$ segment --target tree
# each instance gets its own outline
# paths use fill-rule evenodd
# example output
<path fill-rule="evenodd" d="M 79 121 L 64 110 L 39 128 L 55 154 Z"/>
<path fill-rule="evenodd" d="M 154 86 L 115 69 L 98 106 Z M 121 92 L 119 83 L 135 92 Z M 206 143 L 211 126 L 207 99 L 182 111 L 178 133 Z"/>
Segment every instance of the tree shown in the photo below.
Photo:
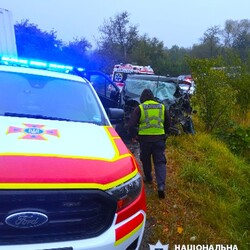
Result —
<path fill-rule="evenodd" d="M 224 41 L 224 48 L 230 49 L 233 51 L 238 53 L 243 61 L 247 62 L 249 60 L 250 50 L 250 20 L 246 19 L 243 19 L 238 21 L 228 20 L 225 23 L 225 27 L 223 31 L 222 29 L 222 34 Z"/>
<path fill-rule="evenodd" d="M 222 33 L 221 33 L 224 40 L 224 46 L 227 47 L 233 47 L 233 45 L 238 38 L 243 32 L 250 33 L 250 20 L 246 19 L 245 19 L 238 21 L 239 20 L 233 21 L 235 20 L 226 20 L 224 30 L 222 30 Z"/>
<path fill-rule="evenodd" d="M 130 62 L 131 51 L 138 40 L 138 33 L 137 26 L 133 25 L 129 25 L 129 14 L 125 11 L 108 20 L 105 20 L 103 25 L 99 27 L 99 29 L 101 36 L 98 42 L 98 52 L 102 57 L 106 57 L 110 63 L 112 65 L 123 62 L 124 63 Z"/>
<path fill-rule="evenodd" d="M 186 59 L 190 56 L 190 49 L 180 48 L 179 47 L 175 45 L 176 46 L 172 46 L 172 48 L 166 51 L 167 57 L 166 67 L 168 74 L 172 75 L 173 76 L 177 76 L 181 74 L 190 74 L 190 69 Z"/>
<path fill-rule="evenodd" d="M 250 33 L 245 32 L 247 31 L 242 31 L 242 33 L 240 33 L 234 41 L 232 45 L 232 47 L 236 49 L 238 52 L 241 58 L 246 62 L 249 56 L 250 48 Z"/>
<path fill-rule="evenodd" d="M 57 39 L 55 31 L 46 32 L 41 30 L 34 24 L 29 23 L 29 20 L 26 19 L 15 25 L 15 30 L 18 56 L 23 57 L 38 58 L 44 60 L 54 60 L 59 56 L 62 45 L 62 41 Z"/>
<path fill-rule="evenodd" d="M 228 55 L 227 64 L 225 63 L 226 67 L 228 68 L 227 73 L 229 77 L 229 82 L 231 86 L 232 86 L 236 93 L 236 105 L 234 108 L 236 116 L 238 116 L 238 120 L 242 120 L 246 119 L 250 108 L 250 89 L 249 87 L 250 85 L 249 68 L 245 61 L 240 58 L 240 56 L 235 53 L 233 54 Z"/>
<path fill-rule="evenodd" d="M 36 59 L 48 61 L 53 61 L 61 63 L 73 65 L 78 66 L 85 66 L 87 58 L 86 54 L 88 49 L 91 48 L 91 44 L 84 38 L 80 39 L 81 40 L 75 39 L 74 41 L 67 44 L 62 42 L 62 40 L 57 39 L 56 32 L 52 30 L 53 31 L 48 32 L 40 30 L 37 25 L 30 23 L 29 24 L 29 20 L 24 20 L 15 25 L 15 30 L 18 56 L 23 57 Z"/>
<path fill-rule="evenodd" d="M 200 57 L 201 58 L 210 58 L 218 56 L 221 50 L 220 49 L 220 38 L 219 33 L 220 35 L 220 30 L 218 26 L 215 26 L 208 29 L 207 30 L 204 34 L 204 35 L 201 39 L 201 44 L 199 45 L 195 45 L 193 48 L 193 53 L 196 52 L 196 56 Z"/>
<path fill-rule="evenodd" d="M 69 42 L 67 46 L 66 45 L 62 47 L 62 55 L 61 60 L 64 60 L 65 63 L 80 67 L 88 67 L 89 60 L 87 55 L 87 50 L 91 48 L 91 44 L 84 38 L 83 38 L 79 40 L 75 38 L 73 42 Z"/>
<path fill-rule="evenodd" d="M 231 85 L 228 77 L 222 66 L 224 64 L 221 58 L 214 59 L 190 59 L 189 63 L 192 71 L 192 74 L 195 80 L 197 88 L 196 89 L 196 93 L 193 99 L 194 104 L 198 107 L 198 114 L 203 121 L 206 127 L 206 131 L 211 132 L 217 129 L 221 129 L 228 124 L 232 117 L 236 101 L 236 92 Z"/>
<path fill-rule="evenodd" d="M 236 37 L 238 32 L 237 27 L 235 21 L 231 20 L 226 20 L 225 25 L 224 31 L 222 31 L 222 35 L 224 39 L 224 46 L 227 47 L 232 47 L 232 45 Z"/>
<path fill-rule="evenodd" d="M 160 42 L 157 38 L 153 38 L 151 39 L 145 34 L 138 39 L 138 41 L 132 49 L 130 58 L 132 63 L 140 65 L 149 65 L 154 69 L 156 69 L 154 73 L 160 74 L 166 72 L 166 63 L 165 65 L 166 59 L 166 51 L 165 53 L 163 42 Z"/>

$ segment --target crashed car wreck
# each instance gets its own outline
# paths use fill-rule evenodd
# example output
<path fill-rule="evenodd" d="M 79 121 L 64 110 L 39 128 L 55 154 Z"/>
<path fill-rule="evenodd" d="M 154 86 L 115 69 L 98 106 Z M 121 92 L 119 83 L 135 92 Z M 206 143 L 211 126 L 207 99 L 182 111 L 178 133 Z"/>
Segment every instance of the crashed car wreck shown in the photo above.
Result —
<path fill-rule="evenodd" d="M 121 106 L 124 110 L 124 123 L 117 125 L 117 131 L 121 137 L 125 140 L 129 140 L 130 138 L 127 127 L 127 124 L 130 118 L 131 113 L 133 112 L 134 108 L 140 104 L 140 96 L 142 92 L 145 88 L 152 90 L 156 100 L 164 104 L 169 111 L 171 118 L 172 123 L 171 128 L 171 135 L 177 135 L 181 133 L 181 132 L 193 134 L 195 133 L 192 119 L 191 114 L 193 113 L 192 108 L 190 102 L 190 98 L 189 94 L 181 90 L 177 83 L 171 77 L 156 75 L 141 75 L 135 74 L 133 75 L 128 75 L 125 82 L 124 86 L 121 92 Z"/>

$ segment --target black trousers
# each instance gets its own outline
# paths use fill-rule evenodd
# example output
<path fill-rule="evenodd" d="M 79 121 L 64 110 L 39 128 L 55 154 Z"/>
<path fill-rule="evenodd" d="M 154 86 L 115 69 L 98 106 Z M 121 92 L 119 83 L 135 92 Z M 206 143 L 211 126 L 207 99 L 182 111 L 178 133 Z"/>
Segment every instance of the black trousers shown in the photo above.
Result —
<path fill-rule="evenodd" d="M 154 165 L 156 180 L 158 188 L 161 187 L 165 187 L 166 178 L 167 170 L 166 171 L 167 160 L 165 155 L 166 143 L 164 139 L 157 141 L 154 142 L 140 141 L 140 159 L 142 163 L 144 173 L 146 180 L 152 180 L 152 159 Z"/>

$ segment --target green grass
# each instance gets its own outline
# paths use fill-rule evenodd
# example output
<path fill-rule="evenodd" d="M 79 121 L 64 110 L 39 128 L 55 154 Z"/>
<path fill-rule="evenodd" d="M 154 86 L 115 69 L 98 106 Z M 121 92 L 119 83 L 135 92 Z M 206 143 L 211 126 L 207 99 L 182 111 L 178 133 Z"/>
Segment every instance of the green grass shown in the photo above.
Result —
<path fill-rule="evenodd" d="M 167 148 L 166 152 L 168 160 L 167 189 L 167 196 L 165 200 L 159 200 L 157 196 L 156 183 L 151 187 L 146 186 L 147 198 L 147 215 L 148 217 L 146 231 L 147 236 L 146 240 L 148 244 L 154 244 L 159 240 L 164 244 L 169 243 L 170 249 L 174 249 L 174 244 L 209 244 L 213 245 L 220 244 L 228 244 L 237 245 L 240 250 L 250 249 L 250 240 L 249 236 L 250 222 L 250 166 L 243 160 L 238 158 L 231 153 L 225 145 L 208 134 L 199 133 L 194 136 L 184 135 L 176 137 L 169 137 L 167 141 Z"/>

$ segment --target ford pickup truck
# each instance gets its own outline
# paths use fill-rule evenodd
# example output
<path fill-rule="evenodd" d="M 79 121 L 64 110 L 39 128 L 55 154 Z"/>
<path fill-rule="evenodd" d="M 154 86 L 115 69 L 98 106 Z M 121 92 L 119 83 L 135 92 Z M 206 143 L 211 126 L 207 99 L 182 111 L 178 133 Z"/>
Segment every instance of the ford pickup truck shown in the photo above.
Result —
<path fill-rule="evenodd" d="M 25 59 L 1 57 L 0 62 L 0 250 L 98 250 L 102 249 L 107 250 L 117 249 L 124 250 L 139 249 L 143 235 L 146 218 L 146 205 L 145 194 L 140 167 L 132 154 L 127 148 L 112 126 L 110 120 L 120 119 L 123 114 L 117 108 L 111 108 L 107 114 L 91 83 L 84 78 L 69 73 L 72 68 L 68 66 Z"/>

